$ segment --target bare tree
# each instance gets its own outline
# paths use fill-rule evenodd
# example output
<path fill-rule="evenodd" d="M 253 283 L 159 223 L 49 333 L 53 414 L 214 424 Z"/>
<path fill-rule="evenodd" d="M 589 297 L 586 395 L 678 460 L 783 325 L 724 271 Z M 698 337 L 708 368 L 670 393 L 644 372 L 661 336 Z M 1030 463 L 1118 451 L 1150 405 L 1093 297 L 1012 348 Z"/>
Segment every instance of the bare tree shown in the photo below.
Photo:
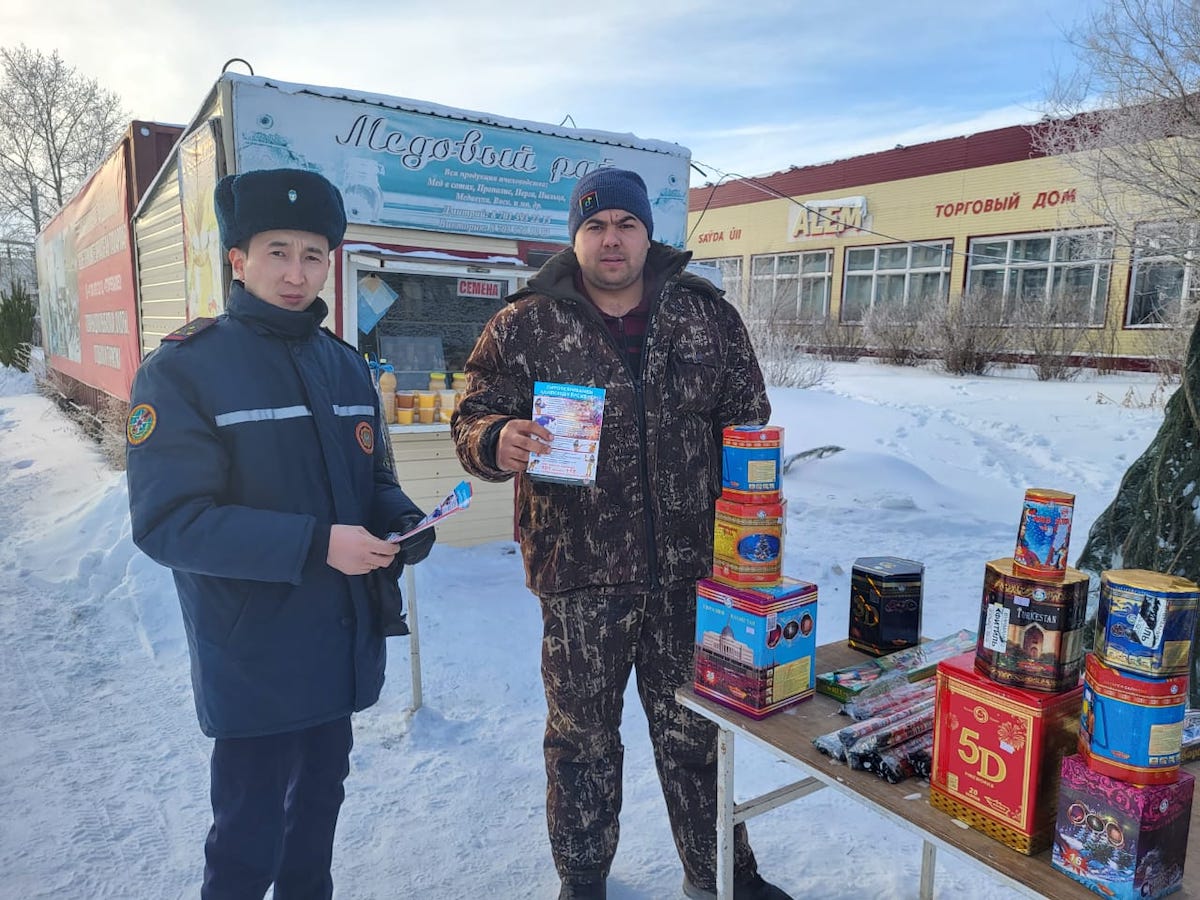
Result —
<path fill-rule="evenodd" d="M 835 319 L 827 317 L 820 322 L 798 325 L 796 335 L 797 345 L 810 354 L 832 362 L 856 362 L 866 353 L 866 343 L 862 328 L 857 325 L 850 326 L 841 324 Z"/>
<path fill-rule="evenodd" d="M 1119 244 L 1138 246 L 1137 223 L 1157 220 L 1184 223 L 1200 222 L 1200 66 L 1200 4 L 1170 0 L 1110 0 L 1081 23 L 1070 36 L 1078 51 L 1079 67 L 1071 76 L 1060 78 L 1051 91 L 1047 119 L 1036 129 L 1035 142 L 1039 149 L 1052 155 L 1064 155 L 1086 183 L 1077 198 L 1078 208 L 1115 227 Z"/>
<path fill-rule="evenodd" d="M 806 351 L 802 344 L 802 326 L 769 318 L 763 319 L 749 318 L 746 324 L 766 383 L 772 386 L 805 388 L 817 386 L 828 380 L 829 368 L 826 362 Z"/>
<path fill-rule="evenodd" d="M 1010 330 L 1004 327 L 1002 317 L 1003 305 L 1000 297 L 994 293 L 974 288 L 952 306 L 948 304 L 930 307 L 922 322 L 920 342 L 939 357 L 941 367 L 947 372 L 956 375 L 981 375 L 987 373 L 1002 354 L 1009 349 Z"/>
<path fill-rule="evenodd" d="M 127 118 L 118 96 L 65 62 L 55 50 L 49 54 L 20 45 L 13 48 L 0 48 L 0 233 L 0 237 L 29 238 L 36 234 L 105 157 L 122 132 Z"/>
<path fill-rule="evenodd" d="M 1183 306 L 1159 328 L 1143 330 L 1140 334 L 1144 357 L 1152 361 L 1161 382 L 1164 386 L 1179 383 L 1186 361 L 1189 338 L 1197 323 L 1197 309 L 1193 306 Z"/>
<path fill-rule="evenodd" d="M 1030 304 L 1024 307 L 1019 320 L 1014 321 L 1012 339 L 1021 354 L 1027 358 L 1038 380 L 1070 380 L 1079 375 L 1085 358 L 1089 328 L 1081 324 L 1076 305 L 1068 298 L 1057 298 L 1044 303 Z"/>
<path fill-rule="evenodd" d="M 922 361 L 922 349 L 919 338 L 922 333 L 922 314 L 911 308 L 886 304 L 877 304 L 868 311 L 863 321 L 863 333 L 866 342 L 885 363 L 904 366 L 916 366 Z"/>

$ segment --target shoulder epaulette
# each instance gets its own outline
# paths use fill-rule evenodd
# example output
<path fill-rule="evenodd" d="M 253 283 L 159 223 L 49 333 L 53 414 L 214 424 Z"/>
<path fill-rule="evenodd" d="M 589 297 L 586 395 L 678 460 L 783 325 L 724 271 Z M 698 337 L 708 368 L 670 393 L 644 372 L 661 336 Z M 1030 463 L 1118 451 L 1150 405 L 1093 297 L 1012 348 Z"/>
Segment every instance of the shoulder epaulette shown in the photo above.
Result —
<path fill-rule="evenodd" d="M 213 325 L 217 321 L 217 317 L 199 317 L 188 322 L 184 325 L 162 338 L 162 342 L 172 341 L 179 342 L 184 341 L 192 337 Z"/>

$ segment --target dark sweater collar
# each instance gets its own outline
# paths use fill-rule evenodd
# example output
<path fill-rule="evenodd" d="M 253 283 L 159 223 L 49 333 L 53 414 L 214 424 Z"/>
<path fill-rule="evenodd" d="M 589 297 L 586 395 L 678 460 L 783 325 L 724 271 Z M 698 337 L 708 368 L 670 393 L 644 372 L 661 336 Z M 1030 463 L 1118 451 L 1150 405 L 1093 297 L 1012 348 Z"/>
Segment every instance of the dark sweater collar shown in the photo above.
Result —
<path fill-rule="evenodd" d="M 611 316 L 598 306 L 589 291 L 583 278 L 581 270 L 576 270 L 573 280 L 573 285 L 576 292 L 590 302 L 606 322 L 633 317 L 644 319 L 648 316 L 651 305 L 652 298 L 661 290 L 661 286 L 643 279 L 643 294 L 638 304 L 629 310 L 622 316 Z"/>
<path fill-rule="evenodd" d="M 257 331 L 284 339 L 303 339 L 315 334 L 329 310 L 324 301 L 319 297 L 304 311 L 293 311 L 269 304 L 246 289 L 243 282 L 235 279 L 231 285 L 230 295 L 227 309 L 230 316 L 252 327 Z"/>

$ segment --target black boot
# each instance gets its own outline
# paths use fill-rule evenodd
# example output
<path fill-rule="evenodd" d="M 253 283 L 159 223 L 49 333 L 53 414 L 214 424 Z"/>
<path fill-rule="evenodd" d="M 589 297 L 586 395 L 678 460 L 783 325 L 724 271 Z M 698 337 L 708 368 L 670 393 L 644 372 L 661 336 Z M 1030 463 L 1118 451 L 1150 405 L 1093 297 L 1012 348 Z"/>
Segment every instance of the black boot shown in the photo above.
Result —
<path fill-rule="evenodd" d="M 564 880 L 557 900 L 606 900 L 606 884 L 604 879 L 570 882 Z"/>
<path fill-rule="evenodd" d="M 752 875 L 740 875 L 734 877 L 734 900 L 794 900 L 791 896 L 779 888 L 767 882 L 756 873 Z M 697 887 L 685 875 L 683 885 L 683 893 L 692 900 L 717 900 L 715 889 L 711 890 Z"/>

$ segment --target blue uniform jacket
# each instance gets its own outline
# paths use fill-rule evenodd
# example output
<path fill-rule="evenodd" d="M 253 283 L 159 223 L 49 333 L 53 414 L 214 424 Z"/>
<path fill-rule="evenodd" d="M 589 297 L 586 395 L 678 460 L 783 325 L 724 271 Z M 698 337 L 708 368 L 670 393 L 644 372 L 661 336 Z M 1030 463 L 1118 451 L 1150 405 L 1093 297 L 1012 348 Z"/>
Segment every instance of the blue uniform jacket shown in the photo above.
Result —
<path fill-rule="evenodd" d="M 127 465 L 133 540 L 149 557 L 173 570 L 189 645 L 194 694 L 200 726 L 211 738 L 255 737 L 310 727 L 368 707 L 378 699 L 384 678 L 385 646 L 363 576 L 346 576 L 326 564 L 330 526 L 336 524 L 361 525 L 380 536 L 420 511 L 397 485 L 378 431 L 378 400 L 366 365 L 354 350 L 318 328 L 328 309 L 319 298 L 303 313 L 266 304 L 235 281 L 227 313 L 183 340 L 168 340 L 142 363 L 133 386 L 128 430 Z"/>

